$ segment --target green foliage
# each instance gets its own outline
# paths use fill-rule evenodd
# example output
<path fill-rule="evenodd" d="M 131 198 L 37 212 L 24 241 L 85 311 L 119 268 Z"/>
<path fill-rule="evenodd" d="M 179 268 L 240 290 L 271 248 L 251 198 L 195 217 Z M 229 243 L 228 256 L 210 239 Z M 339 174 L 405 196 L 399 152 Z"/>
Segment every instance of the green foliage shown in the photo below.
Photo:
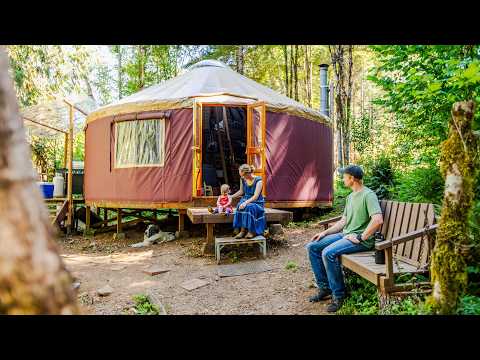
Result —
<path fill-rule="evenodd" d="M 393 190 L 393 194 L 392 196 L 395 200 L 411 202 L 430 202 L 436 204 L 441 204 L 443 195 L 444 181 L 437 166 L 429 166 L 427 167 L 420 167 L 408 172 L 398 172 L 396 182 L 397 184 Z"/>
<path fill-rule="evenodd" d="M 295 262 L 290 260 L 286 262 L 285 268 L 286 270 L 293 271 L 293 272 L 297 271 L 298 267 L 298 264 Z"/>
<path fill-rule="evenodd" d="M 364 115 L 357 118 L 352 116 L 351 131 L 351 140 L 354 144 L 356 152 L 357 151 L 362 155 L 370 145 L 371 146 L 373 141 L 372 136 L 372 119 L 368 116 L 364 114 Z"/>
<path fill-rule="evenodd" d="M 375 192 L 380 200 L 383 199 L 389 199 L 390 197 L 391 188 L 394 186 L 394 172 L 389 158 L 383 155 L 377 159 L 371 162 L 366 167 L 366 171 L 364 184 Z"/>
<path fill-rule="evenodd" d="M 159 315 L 160 311 L 156 305 L 152 304 L 151 303 L 147 296 L 142 294 L 138 294 L 133 297 L 133 299 L 135 303 L 135 307 L 134 307 L 138 315 Z"/>
<path fill-rule="evenodd" d="M 480 77 L 478 70 L 480 62 L 479 57 L 480 45 L 457 46 L 407 45 L 371 46 L 376 55 L 379 65 L 373 68 L 368 78 L 381 88 L 384 92 L 383 96 L 373 102 L 390 111 L 394 116 L 392 124 L 398 145 L 402 147 L 405 158 L 420 162 L 435 164 L 439 157 L 439 145 L 447 137 L 448 121 L 452 104 L 457 101 L 480 98 Z M 477 127 L 480 119 L 479 111 L 476 115 Z"/>
<path fill-rule="evenodd" d="M 348 296 L 343 305 L 337 314 L 342 315 L 407 315 L 430 314 L 431 310 L 424 303 L 422 297 L 414 293 L 410 296 L 401 299 L 393 297 L 390 298 L 386 305 L 380 308 L 379 303 L 379 297 L 377 291 L 377 287 L 373 284 L 347 269 L 345 278 Z"/>
<path fill-rule="evenodd" d="M 460 298 L 460 305 L 458 309 L 458 314 L 465 315 L 480 315 L 480 297 L 471 295 L 465 295 Z"/>

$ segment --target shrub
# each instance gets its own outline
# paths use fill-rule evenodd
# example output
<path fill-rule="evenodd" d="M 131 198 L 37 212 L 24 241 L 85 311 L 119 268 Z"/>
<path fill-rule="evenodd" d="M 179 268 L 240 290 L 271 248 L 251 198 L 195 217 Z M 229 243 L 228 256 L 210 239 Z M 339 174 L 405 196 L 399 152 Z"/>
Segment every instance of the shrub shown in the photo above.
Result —
<path fill-rule="evenodd" d="M 395 185 L 394 178 L 394 172 L 390 161 L 388 157 L 383 155 L 377 159 L 370 163 L 365 163 L 366 171 L 364 182 L 365 185 L 374 191 L 379 199 L 389 199 L 390 197 L 391 188 Z"/>
<path fill-rule="evenodd" d="M 394 189 L 393 198 L 398 201 L 415 202 L 430 202 L 436 204 L 441 204 L 444 186 L 444 181 L 437 166 L 431 166 L 424 168 L 418 168 L 406 173 L 397 175 L 397 184 Z"/>

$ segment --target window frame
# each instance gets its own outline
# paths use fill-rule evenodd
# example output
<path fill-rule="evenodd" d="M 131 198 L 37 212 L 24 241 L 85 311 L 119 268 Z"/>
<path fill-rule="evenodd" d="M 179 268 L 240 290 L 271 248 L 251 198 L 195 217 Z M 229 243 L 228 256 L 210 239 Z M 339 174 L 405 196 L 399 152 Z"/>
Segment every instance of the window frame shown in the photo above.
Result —
<path fill-rule="evenodd" d="M 166 147 L 166 137 L 167 117 L 155 117 L 155 118 L 123 120 L 113 122 L 114 127 L 113 132 L 114 130 L 113 158 L 113 169 L 139 168 L 154 167 L 165 167 Z M 153 164 L 133 164 L 117 165 L 117 153 L 118 129 L 117 124 L 125 122 L 136 121 L 136 122 L 145 121 L 151 121 L 156 120 L 163 121 L 163 128 L 162 130 L 163 144 L 160 145 L 163 147 L 163 157 L 161 163 Z"/>

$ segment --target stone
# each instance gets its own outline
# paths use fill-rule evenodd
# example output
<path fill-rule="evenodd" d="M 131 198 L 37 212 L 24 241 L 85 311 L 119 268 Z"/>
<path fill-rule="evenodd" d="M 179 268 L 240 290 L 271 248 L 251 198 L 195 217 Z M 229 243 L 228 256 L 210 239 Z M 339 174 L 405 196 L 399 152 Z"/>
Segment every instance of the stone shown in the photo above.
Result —
<path fill-rule="evenodd" d="M 143 272 L 151 276 L 153 276 L 164 273 L 170 271 L 170 269 L 156 265 L 154 265 L 144 270 L 143 271 Z"/>
<path fill-rule="evenodd" d="M 73 289 L 76 290 L 80 288 L 81 283 L 79 282 L 74 282 L 72 285 Z"/>
<path fill-rule="evenodd" d="M 180 285 L 183 288 L 189 291 L 205 286 L 209 284 L 209 282 L 204 280 L 198 279 L 194 278 L 196 279 L 193 279 L 186 281 Z"/>
<path fill-rule="evenodd" d="M 223 265 L 218 266 L 218 271 L 217 273 L 219 277 L 226 277 L 246 275 L 249 274 L 266 272 L 274 269 L 264 261 L 260 260 L 261 261 L 252 261 L 244 263 Z"/>
<path fill-rule="evenodd" d="M 272 235 L 280 235 L 284 233 L 284 232 L 283 228 L 281 224 L 271 224 L 269 228 L 269 233 Z"/>
<path fill-rule="evenodd" d="M 112 294 L 114 290 L 111 286 L 107 285 L 99 289 L 97 289 L 97 294 L 100 296 L 108 296 Z"/>

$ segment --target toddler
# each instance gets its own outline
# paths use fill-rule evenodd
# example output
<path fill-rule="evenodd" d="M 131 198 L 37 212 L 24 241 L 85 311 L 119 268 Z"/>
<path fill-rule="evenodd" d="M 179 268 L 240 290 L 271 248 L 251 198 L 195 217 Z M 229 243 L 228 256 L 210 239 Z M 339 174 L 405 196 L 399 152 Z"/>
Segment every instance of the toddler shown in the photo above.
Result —
<path fill-rule="evenodd" d="M 231 196 L 229 195 L 230 191 L 230 188 L 228 184 L 223 184 L 220 189 L 222 194 L 218 197 L 217 202 L 217 207 L 213 208 L 209 205 L 208 211 L 213 214 L 219 214 L 230 215 L 233 213 L 233 209 L 231 204 L 232 202 Z"/>

